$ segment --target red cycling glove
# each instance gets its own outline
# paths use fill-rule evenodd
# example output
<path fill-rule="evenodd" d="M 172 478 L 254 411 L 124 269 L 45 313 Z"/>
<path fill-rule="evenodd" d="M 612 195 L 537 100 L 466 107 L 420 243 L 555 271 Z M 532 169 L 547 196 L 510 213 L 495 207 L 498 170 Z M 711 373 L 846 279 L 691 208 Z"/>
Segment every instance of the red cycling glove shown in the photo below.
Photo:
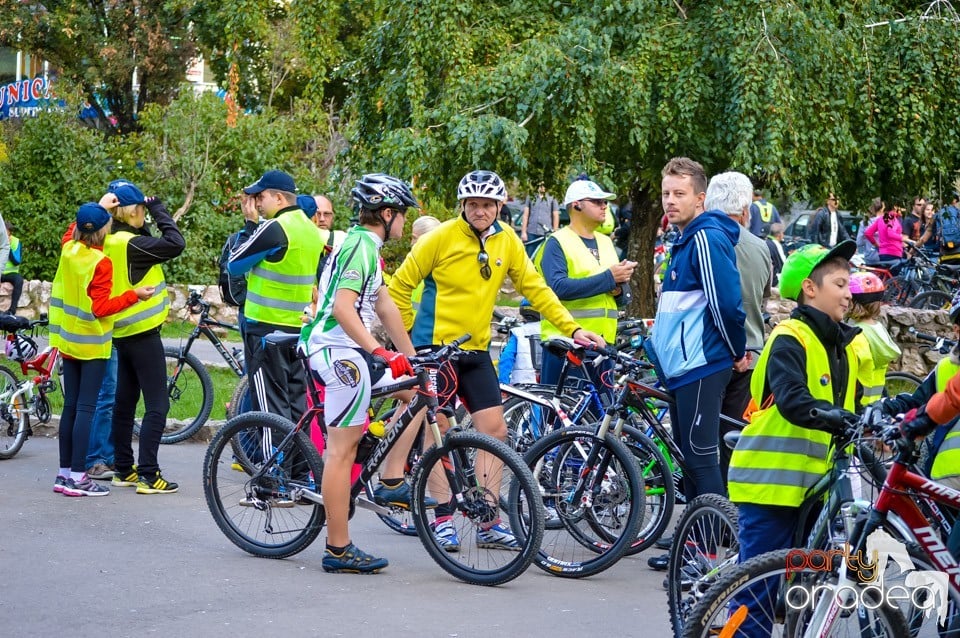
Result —
<path fill-rule="evenodd" d="M 399 352 L 389 351 L 382 347 L 378 347 L 372 353 L 373 356 L 382 359 L 389 367 L 394 378 L 398 378 L 405 375 L 415 375 L 414 371 L 409 361 L 405 355 Z"/>

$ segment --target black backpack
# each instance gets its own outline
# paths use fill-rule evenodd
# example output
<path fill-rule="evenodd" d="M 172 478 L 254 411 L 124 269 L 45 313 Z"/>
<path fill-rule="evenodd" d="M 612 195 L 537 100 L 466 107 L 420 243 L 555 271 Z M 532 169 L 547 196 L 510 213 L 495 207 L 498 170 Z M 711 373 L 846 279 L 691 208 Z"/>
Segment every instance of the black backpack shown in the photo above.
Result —
<path fill-rule="evenodd" d="M 236 307 L 241 307 L 245 301 L 247 290 L 247 281 L 244 275 L 230 275 L 227 269 L 227 262 L 231 252 L 239 241 L 240 231 L 228 237 L 223 247 L 219 260 L 219 278 L 218 283 L 223 301 L 229 305 Z"/>

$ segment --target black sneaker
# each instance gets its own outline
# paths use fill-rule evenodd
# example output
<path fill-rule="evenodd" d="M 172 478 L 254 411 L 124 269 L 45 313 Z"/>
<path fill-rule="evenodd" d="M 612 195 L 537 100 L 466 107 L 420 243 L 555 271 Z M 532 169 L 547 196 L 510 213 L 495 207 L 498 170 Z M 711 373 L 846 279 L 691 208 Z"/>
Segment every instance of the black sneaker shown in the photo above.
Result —
<path fill-rule="evenodd" d="M 655 541 L 654 546 L 659 549 L 664 550 L 668 550 L 671 548 L 673 540 L 673 536 L 662 536 Z"/>
<path fill-rule="evenodd" d="M 649 558 L 647 562 L 649 567 L 657 571 L 667 571 L 669 564 L 670 556 L 669 552 L 661 555 Z"/>
<path fill-rule="evenodd" d="M 128 486 L 133 487 L 137 486 L 138 479 L 139 477 L 135 466 L 129 470 L 123 471 L 118 468 L 111 480 L 111 484 L 114 486 Z"/>
<path fill-rule="evenodd" d="M 348 573 L 367 574 L 376 573 L 387 567 L 389 563 L 386 558 L 377 558 L 361 550 L 352 543 L 344 549 L 342 554 L 336 555 L 326 548 L 322 561 L 322 567 L 325 572 L 332 573 Z"/>
<path fill-rule="evenodd" d="M 136 493 L 141 494 L 159 494 L 174 493 L 178 491 L 178 484 L 176 483 L 167 481 L 163 479 L 159 471 L 154 477 L 142 476 L 139 477 L 136 485 Z"/>

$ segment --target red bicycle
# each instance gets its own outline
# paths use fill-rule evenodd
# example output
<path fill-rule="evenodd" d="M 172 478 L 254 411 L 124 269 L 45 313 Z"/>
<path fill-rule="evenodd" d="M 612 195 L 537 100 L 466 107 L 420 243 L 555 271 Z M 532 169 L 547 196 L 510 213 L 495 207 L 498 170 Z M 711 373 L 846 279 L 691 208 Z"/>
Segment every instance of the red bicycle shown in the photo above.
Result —
<path fill-rule="evenodd" d="M 60 382 L 60 354 L 58 348 L 48 346 L 41 351 L 35 340 L 37 332 L 49 324 L 46 314 L 32 321 L 22 317 L 7 315 L 0 317 L 0 331 L 8 333 L 5 340 L 5 352 L 8 359 L 18 363 L 23 379 L 7 366 L 0 365 L 0 460 L 14 457 L 32 433 L 31 417 L 40 423 L 49 423 L 53 416 L 62 410 L 63 394 Z"/>

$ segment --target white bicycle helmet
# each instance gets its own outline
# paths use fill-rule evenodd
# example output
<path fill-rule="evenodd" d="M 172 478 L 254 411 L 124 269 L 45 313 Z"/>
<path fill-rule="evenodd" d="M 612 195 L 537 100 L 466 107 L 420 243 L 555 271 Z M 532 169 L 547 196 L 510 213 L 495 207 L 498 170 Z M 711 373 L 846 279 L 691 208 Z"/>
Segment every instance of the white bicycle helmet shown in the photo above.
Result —
<path fill-rule="evenodd" d="M 495 172 L 483 170 L 476 170 L 467 174 L 460 180 L 457 190 L 457 197 L 459 201 L 472 197 L 492 199 L 501 202 L 507 201 L 507 192 L 504 182 Z"/>

